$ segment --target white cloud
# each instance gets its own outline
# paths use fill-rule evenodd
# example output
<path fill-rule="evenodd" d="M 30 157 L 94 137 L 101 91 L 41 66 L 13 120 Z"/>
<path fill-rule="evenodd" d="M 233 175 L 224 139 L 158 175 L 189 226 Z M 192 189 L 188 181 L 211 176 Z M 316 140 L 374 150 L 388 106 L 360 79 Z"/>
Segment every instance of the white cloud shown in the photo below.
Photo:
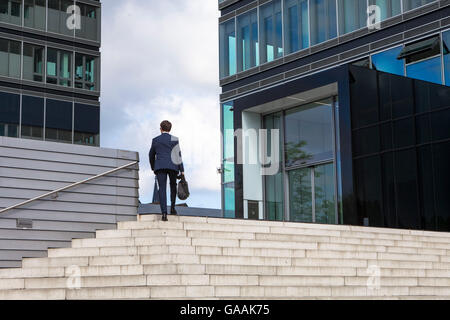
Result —
<path fill-rule="evenodd" d="M 179 137 L 187 177 L 190 183 L 191 193 L 203 193 L 211 198 L 211 192 L 220 195 L 220 176 L 215 172 L 220 163 L 220 135 L 218 67 L 217 3 L 213 1 L 197 0 L 184 1 L 166 0 L 141 0 L 115 1 L 103 2 L 102 50 L 102 146 L 140 151 L 140 193 L 142 203 L 151 201 L 154 179 L 148 163 L 148 151 L 153 137 L 159 134 L 159 123 L 166 119 L 173 123 L 173 134 Z M 191 206 L 201 205 L 212 202 L 192 200 Z M 216 196 L 213 206 L 220 207 L 220 196 Z"/>

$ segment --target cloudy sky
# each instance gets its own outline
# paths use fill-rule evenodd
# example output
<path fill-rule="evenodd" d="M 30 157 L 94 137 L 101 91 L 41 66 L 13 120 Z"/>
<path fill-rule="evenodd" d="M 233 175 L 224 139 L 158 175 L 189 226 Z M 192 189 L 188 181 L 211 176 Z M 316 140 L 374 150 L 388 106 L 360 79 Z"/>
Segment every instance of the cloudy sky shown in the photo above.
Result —
<path fill-rule="evenodd" d="M 140 200 L 144 203 L 151 202 L 154 182 L 154 175 L 148 163 L 148 153 L 152 138 L 159 134 L 159 123 L 163 120 L 170 120 L 173 125 L 172 134 L 179 137 L 187 178 L 190 185 L 191 196 L 187 202 L 190 207 L 220 208 L 220 177 L 215 170 L 220 164 L 220 129 L 218 65 L 218 32 L 217 19 L 219 15 L 216 0 L 103 0 L 102 19 L 102 48 L 101 147 L 138 151 L 140 156 Z"/>

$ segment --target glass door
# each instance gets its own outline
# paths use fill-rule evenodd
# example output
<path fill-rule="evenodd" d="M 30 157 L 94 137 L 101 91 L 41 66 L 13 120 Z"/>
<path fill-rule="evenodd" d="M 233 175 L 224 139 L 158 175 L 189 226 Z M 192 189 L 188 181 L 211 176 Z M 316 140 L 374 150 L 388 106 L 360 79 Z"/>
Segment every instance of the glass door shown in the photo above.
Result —
<path fill-rule="evenodd" d="M 289 221 L 334 224 L 336 223 L 335 198 L 335 181 L 334 166 L 332 162 L 315 166 L 296 169 L 288 171 L 289 189 Z"/>

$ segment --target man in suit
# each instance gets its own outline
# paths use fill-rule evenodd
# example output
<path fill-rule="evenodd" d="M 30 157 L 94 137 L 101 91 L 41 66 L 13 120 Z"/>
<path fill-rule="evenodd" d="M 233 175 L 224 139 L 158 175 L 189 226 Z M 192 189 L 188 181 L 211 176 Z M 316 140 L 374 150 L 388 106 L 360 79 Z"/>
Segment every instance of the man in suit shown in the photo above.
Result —
<path fill-rule="evenodd" d="M 167 200 L 166 195 L 167 177 L 169 177 L 171 198 L 171 214 L 177 214 L 175 207 L 177 192 L 177 177 L 179 174 L 184 175 L 184 170 L 178 138 L 169 134 L 173 125 L 167 120 L 161 122 L 160 127 L 161 135 L 153 139 L 150 151 L 149 152 L 149 157 L 151 168 L 154 172 L 156 174 L 159 188 L 159 198 L 163 221 L 167 221 Z"/>

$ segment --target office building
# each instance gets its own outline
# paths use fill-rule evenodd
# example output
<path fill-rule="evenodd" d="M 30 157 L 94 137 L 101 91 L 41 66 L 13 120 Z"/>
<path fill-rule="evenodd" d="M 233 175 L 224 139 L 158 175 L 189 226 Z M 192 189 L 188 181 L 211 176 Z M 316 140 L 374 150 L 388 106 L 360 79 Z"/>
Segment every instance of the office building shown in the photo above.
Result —
<path fill-rule="evenodd" d="M 101 5 L 99 1 L 87 0 L 80 1 L 58 0 L 0 0 L 0 136 L 98 146 L 100 141 L 100 47 Z"/>
<path fill-rule="evenodd" d="M 450 56 L 450 2 L 425 0 L 225 0 L 220 2 L 219 33 L 222 141 L 222 189 L 224 217 L 334 224 L 364 225 L 368 226 L 450 231 L 450 169 Z"/>

